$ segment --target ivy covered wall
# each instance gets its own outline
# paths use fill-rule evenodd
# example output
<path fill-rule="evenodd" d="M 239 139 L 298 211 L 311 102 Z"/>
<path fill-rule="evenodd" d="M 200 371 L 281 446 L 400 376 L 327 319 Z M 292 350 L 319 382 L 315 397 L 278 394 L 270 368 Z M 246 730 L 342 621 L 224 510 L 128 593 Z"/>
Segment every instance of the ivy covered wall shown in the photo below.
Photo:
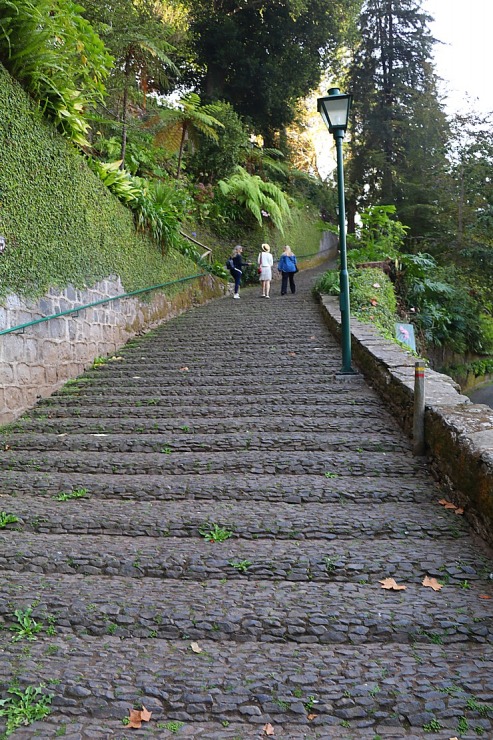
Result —
<path fill-rule="evenodd" d="M 163 259 L 159 250 L 147 236 L 135 232 L 132 213 L 118 201 L 88 168 L 82 155 L 56 133 L 53 127 L 47 123 L 23 91 L 0 64 L 0 234 L 6 238 L 6 249 L 0 256 L 0 304 L 7 293 L 15 293 L 25 298 L 34 298 L 42 295 L 51 287 L 62 288 L 69 284 L 82 288 L 110 275 L 119 275 L 126 290 L 130 291 L 194 274 L 197 266 L 172 249 Z"/>

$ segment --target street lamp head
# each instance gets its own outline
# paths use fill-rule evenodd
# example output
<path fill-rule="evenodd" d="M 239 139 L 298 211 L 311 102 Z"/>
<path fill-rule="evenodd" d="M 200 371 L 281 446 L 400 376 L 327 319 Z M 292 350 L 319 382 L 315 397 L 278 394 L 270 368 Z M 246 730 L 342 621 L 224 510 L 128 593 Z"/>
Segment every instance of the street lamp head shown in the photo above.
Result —
<path fill-rule="evenodd" d="M 325 123 L 331 134 L 337 131 L 345 132 L 347 128 L 352 98 L 352 94 L 341 94 L 338 88 L 331 88 L 328 92 L 328 97 L 317 98 L 317 109 Z"/>

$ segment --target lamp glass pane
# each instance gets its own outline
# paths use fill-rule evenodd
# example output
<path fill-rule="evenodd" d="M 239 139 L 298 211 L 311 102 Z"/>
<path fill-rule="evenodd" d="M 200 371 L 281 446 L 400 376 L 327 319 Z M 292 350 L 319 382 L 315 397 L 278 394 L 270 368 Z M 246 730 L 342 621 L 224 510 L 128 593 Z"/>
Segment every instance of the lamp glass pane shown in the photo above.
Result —
<path fill-rule="evenodd" d="M 345 96 L 340 98 L 334 96 L 334 98 L 329 98 L 325 100 L 325 106 L 330 122 L 331 127 L 341 127 L 346 128 L 348 120 L 348 108 L 349 98 Z"/>

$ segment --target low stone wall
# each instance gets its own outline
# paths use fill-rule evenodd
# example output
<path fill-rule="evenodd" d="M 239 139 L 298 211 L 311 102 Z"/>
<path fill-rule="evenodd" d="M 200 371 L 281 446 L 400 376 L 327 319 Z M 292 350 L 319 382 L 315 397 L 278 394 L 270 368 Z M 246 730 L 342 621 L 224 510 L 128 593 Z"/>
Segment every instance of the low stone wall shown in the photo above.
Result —
<path fill-rule="evenodd" d="M 448 376 L 427 369 L 425 383 L 426 400 L 425 419 L 425 437 L 426 449 L 438 478 L 450 486 L 454 503 L 464 507 L 465 515 L 479 534 L 493 546 L 493 410 L 487 406 L 471 403 L 470 399 L 461 394 L 459 386 Z M 414 369 L 416 358 L 392 342 L 383 338 L 372 327 L 351 319 L 352 355 L 355 365 L 380 395 L 406 432 L 412 436 L 414 397 Z M 340 320 L 339 301 L 336 297 L 320 296 L 324 318 L 331 332 L 340 338 Z"/>
<path fill-rule="evenodd" d="M 222 281 L 208 275 L 139 296 L 119 299 L 29 327 L 22 333 L 11 333 L 0 336 L 0 424 L 8 423 L 33 406 L 40 397 L 48 396 L 69 379 L 81 374 L 97 357 L 115 354 L 133 336 L 146 331 L 196 305 L 224 294 L 226 287 Z M 54 289 L 37 301 L 25 302 L 15 295 L 8 296 L 0 310 L 0 331 L 54 314 L 75 309 L 79 306 L 126 293 L 118 277 L 110 277 L 85 290 L 77 290 L 70 286 L 60 291 Z"/>

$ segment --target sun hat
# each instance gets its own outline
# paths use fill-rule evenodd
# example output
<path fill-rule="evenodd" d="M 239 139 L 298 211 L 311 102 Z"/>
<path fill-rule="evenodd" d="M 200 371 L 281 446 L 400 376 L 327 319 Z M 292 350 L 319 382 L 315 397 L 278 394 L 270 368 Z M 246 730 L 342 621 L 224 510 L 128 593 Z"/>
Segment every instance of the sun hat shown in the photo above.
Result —
<path fill-rule="evenodd" d="M 262 251 L 266 252 L 270 252 L 270 245 L 267 243 L 263 243 L 262 246 Z"/>

